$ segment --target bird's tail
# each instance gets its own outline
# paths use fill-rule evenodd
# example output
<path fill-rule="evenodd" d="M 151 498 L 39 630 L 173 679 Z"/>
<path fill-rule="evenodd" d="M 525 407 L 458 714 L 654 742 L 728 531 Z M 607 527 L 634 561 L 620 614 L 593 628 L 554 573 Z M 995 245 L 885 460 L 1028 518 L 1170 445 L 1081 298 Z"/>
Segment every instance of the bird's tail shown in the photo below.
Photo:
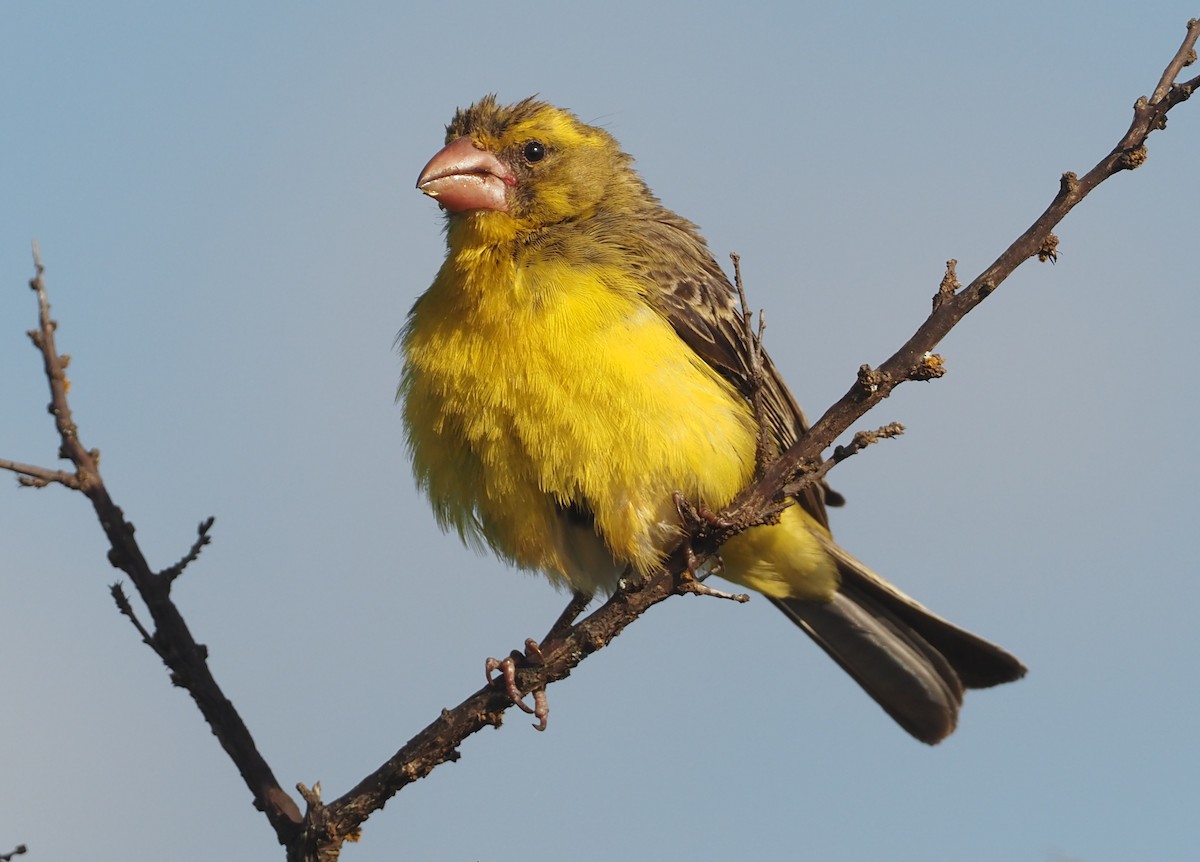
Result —
<path fill-rule="evenodd" d="M 999 647 L 949 623 L 892 586 L 835 545 L 827 548 L 837 560 L 841 581 L 838 593 L 830 602 L 772 599 L 773 603 L 808 634 L 904 729 L 924 743 L 936 744 L 954 730 L 965 689 L 989 687 L 1021 678 L 1027 671 L 1018 659 Z"/>

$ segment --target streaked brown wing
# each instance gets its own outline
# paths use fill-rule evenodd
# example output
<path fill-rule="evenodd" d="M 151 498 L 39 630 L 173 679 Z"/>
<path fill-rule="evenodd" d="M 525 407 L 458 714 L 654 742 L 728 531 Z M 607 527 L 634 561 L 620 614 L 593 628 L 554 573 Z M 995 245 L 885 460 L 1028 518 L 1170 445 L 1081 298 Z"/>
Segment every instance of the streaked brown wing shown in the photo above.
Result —
<path fill-rule="evenodd" d="M 750 367 L 750 351 L 739 301 L 732 286 L 691 223 L 669 213 L 665 218 L 650 223 L 645 247 L 655 249 L 655 259 L 646 262 L 646 275 L 658 288 L 650 297 L 686 344 L 749 399 L 753 389 Z M 765 375 L 763 397 L 765 417 L 780 453 L 791 446 L 808 427 L 803 412 L 784 383 L 775 365 L 764 351 L 762 355 Z M 838 505 L 842 499 L 822 485 L 810 486 L 798 499 L 810 515 L 827 527 L 826 504 Z"/>

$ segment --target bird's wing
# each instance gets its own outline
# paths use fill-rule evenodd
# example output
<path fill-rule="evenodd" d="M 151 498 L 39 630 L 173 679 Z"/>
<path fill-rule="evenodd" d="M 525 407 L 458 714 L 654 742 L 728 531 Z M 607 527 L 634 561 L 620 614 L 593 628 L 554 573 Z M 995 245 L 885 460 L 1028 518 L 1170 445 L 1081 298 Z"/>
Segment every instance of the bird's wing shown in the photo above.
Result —
<path fill-rule="evenodd" d="M 649 298 L 690 348 L 749 399 L 753 396 L 752 350 L 758 336 L 747 331 L 739 301 L 730 282 L 690 223 L 672 215 L 652 222 L 644 241 L 657 252 L 646 264 L 645 276 L 655 286 Z M 809 428 L 802 411 L 766 352 L 762 351 L 763 380 L 762 387 L 763 412 L 773 439 L 782 454 Z M 841 497 L 822 484 L 809 486 L 798 498 L 805 510 L 823 525 L 828 526 L 826 505 L 840 505 Z"/>

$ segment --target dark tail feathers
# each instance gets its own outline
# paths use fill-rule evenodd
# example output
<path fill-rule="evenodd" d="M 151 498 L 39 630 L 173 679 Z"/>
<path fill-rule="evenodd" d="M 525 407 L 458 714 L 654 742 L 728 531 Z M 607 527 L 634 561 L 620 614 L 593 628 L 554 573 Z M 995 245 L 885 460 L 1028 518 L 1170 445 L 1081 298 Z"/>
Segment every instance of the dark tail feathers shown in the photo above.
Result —
<path fill-rule="evenodd" d="M 886 582 L 835 545 L 829 549 L 837 559 L 842 579 L 839 592 L 830 603 L 773 598 L 773 603 L 811 636 L 892 718 L 917 739 L 932 745 L 953 732 L 965 689 L 987 687 L 1020 679 L 1027 671 L 1020 661 L 999 647 L 947 622 Z"/>

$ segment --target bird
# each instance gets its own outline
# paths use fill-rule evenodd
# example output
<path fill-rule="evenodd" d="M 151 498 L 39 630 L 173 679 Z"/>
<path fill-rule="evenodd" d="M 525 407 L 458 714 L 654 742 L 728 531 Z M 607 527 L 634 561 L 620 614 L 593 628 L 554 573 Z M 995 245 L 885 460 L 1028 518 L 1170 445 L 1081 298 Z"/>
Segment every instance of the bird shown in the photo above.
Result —
<path fill-rule="evenodd" d="M 789 448 L 807 429 L 805 417 L 778 370 L 746 325 L 734 289 L 695 224 L 663 206 L 611 133 L 535 96 L 503 105 L 493 93 L 454 113 L 440 149 L 420 172 L 416 187 L 439 204 L 445 215 L 446 256 L 430 287 L 416 300 L 396 340 L 404 363 L 397 393 L 416 485 L 427 495 L 438 524 L 470 545 L 582 595 L 611 594 L 624 576 L 655 572 L 686 532 L 677 495 L 711 512 L 727 505 L 754 476 L 762 437 L 773 456 Z M 930 612 L 841 548 L 831 535 L 826 506 L 841 502 L 827 487 L 815 483 L 796 496 L 774 524 L 753 525 L 720 548 L 720 577 L 764 595 L 839 664 L 905 731 L 933 745 L 954 732 L 965 689 L 995 686 L 1021 678 L 1026 669 L 1014 655 Z"/>

